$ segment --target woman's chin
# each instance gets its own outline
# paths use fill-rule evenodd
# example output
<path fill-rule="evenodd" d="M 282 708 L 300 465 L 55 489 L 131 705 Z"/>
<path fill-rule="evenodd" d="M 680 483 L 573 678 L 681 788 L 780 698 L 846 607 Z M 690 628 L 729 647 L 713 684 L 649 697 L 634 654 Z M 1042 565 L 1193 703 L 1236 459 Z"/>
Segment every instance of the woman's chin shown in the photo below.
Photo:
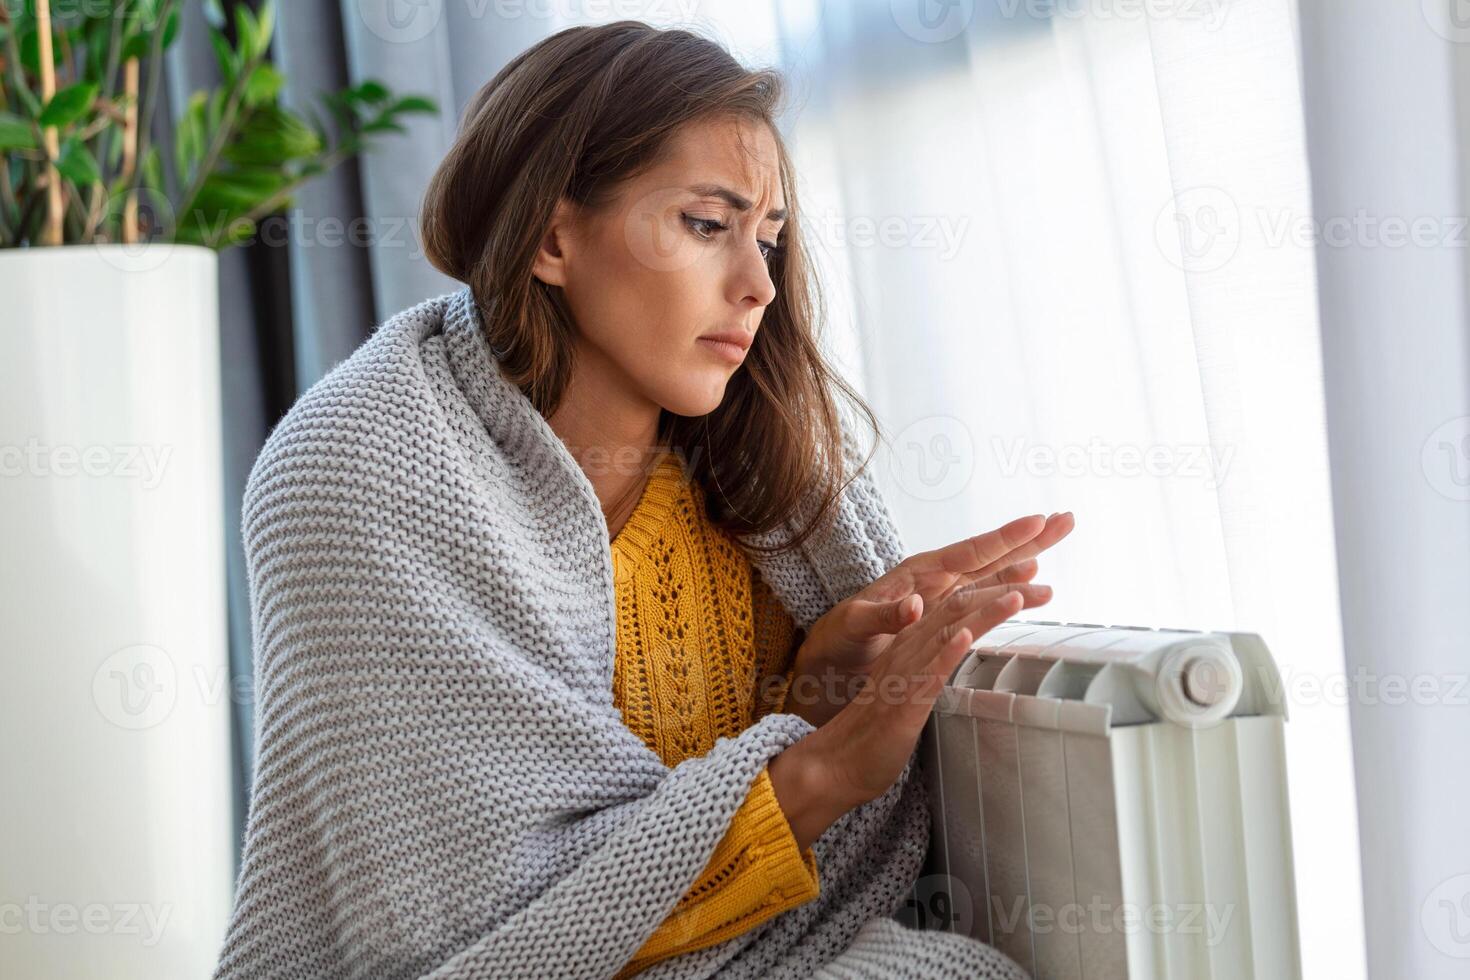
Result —
<path fill-rule="evenodd" d="M 707 367 L 688 371 L 678 391 L 670 393 L 661 403 L 666 410 L 681 416 L 696 417 L 708 414 L 718 408 L 724 398 L 730 375 L 728 369 L 712 373 Z"/>

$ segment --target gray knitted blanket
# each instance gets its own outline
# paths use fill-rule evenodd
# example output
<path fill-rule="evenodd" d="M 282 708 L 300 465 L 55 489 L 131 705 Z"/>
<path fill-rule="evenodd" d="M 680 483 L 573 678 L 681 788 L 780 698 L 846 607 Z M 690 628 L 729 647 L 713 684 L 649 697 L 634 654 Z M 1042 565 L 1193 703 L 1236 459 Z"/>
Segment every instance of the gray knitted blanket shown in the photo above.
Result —
<path fill-rule="evenodd" d="M 614 585 L 606 523 L 588 478 L 528 399 L 498 373 L 468 288 L 402 310 L 302 396 L 271 433 L 249 476 L 242 519 L 252 611 L 257 762 L 234 908 L 216 978 L 372 978 L 609 977 L 628 961 L 699 875 L 762 766 L 813 728 L 795 714 L 771 714 L 706 754 L 669 768 L 625 726 L 611 699 L 615 638 Z M 929 811 L 916 755 L 889 792 L 842 817 L 815 844 L 821 896 L 724 943 L 655 963 L 645 977 L 1025 977 L 1010 959 L 967 937 L 908 928 L 891 917 L 909 895 L 929 846 Z M 901 541 L 867 473 L 852 483 L 834 520 L 800 552 L 756 565 L 802 628 L 902 559 Z"/>

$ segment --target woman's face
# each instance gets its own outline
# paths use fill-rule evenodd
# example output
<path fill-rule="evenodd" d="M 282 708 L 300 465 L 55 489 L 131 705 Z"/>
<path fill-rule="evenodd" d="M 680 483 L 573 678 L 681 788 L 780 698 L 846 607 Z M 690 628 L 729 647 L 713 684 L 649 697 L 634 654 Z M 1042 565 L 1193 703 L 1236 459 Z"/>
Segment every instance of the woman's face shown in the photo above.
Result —
<path fill-rule="evenodd" d="M 595 401 L 600 411 L 642 413 L 659 408 L 684 416 L 706 415 L 720 404 L 729 378 L 739 369 L 746 352 L 703 338 L 724 333 L 746 345 L 754 339 L 764 311 L 776 294 L 768 269 L 785 215 L 775 139 L 762 123 L 722 119 L 690 123 L 674 135 L 663 162 L 625 183 L 618 198 L 604 211 L 580 213 L 563 202 L 538 254 L 534 272 L 542 280 L 562 287 L 577 327 L 577 355 L 571 391 Z"/>

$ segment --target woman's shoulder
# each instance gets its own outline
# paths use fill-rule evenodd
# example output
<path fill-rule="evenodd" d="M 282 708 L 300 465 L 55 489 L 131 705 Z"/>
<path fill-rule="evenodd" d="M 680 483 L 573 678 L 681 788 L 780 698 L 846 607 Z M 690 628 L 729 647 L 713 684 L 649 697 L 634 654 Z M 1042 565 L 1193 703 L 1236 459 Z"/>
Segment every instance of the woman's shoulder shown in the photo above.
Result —
<path fill-rule="evenodd" d="M 253 464 L 245 486 L 246 504 L 283 488 L 298 495 L 346 483 L 362 487 L 412 473 L 415 454 L 422 453 L 434 437 L 437 402 L 426 379 L 420 351 L 424 342 L 435 332 L 451 293 L 418 303 L 383 322 L 356 349 L 303 391 L 269 432 Z"/>

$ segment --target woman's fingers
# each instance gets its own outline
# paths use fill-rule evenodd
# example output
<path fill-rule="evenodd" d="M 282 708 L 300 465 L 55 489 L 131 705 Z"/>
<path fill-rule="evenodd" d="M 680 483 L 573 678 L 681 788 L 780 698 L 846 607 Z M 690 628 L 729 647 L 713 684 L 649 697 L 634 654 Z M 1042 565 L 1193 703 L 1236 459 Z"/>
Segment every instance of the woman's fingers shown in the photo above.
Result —
<path fill-rule="evenodd" d="M 965 628 L 977 639 L 1005 620 L 1005 616 L 993 618 L 999 603 L 1009 610 L 1006 615 L 1012 615 L 1022 609 L 1042 605 L 1051 599 L 1052 591 L 1049 586 L 1024 584 L 1012 586 L 978 590 L 977 595 L 983 597 L 965 605 L 946 627 L 941 627 L 941 636 L 946 630 L 951 634 Z"/>
<path fill-rule="evenodd" d="M 994 584 L 1020 583 L 1029 582 L 1039 570 L 1039 562 L 1034 558 L 1027 558 L 1010 565 L 998 572 L 978 577 L 981 581 L 992 580 Z"/>
<path fill-rule="evenodd" d="M 924 655 L 919 668 L 906 672 L 906 684 L 909 695 L 905 703 L 923 706 L 925 716 L 949 679 L 968 653 L 975 640 L 1012 616 L 1029 602 L 1037 604 L 1045 599 L 1028 598 L 1024 587 L 1004 592 L 985 601 L 965 615 L 944 625 L 921 645 Z"/>
<path fill-rule="evenodd" d="M 915 746 L 935 700 L 975 640 L 1028 604 L 1039 604 L 1050 599 L 1050 588 L 1038 585 L 970 586 L 939 604 L 897 635 L 875 671 L 864 676 L 862 687 L 835 716 L 800 744 L 817 746 L 813 751 L 831 754 L 826 766 L 837 781 L 839 797 L 850 787 L 853 805 L 870 800 L 891 786 Z"/>
<path fill-rule="evenodd" d="M 894 670 L 913 674 L 933 659 L 935 638 L 942 644 L 961 627 L 969 627 L 976 637 L 988 631 L 995 623 L 979 628 L 985 621 L 989 603 L 1011 593 L 1020 593 L 1017 609 L 1042 604 L 1050 599 L 1052 592 L 1050 586 L 1026 583 L 994 586 L 969 585 L 956 590 L 912 627 L 913 634 L 909 642 L 900 647 L 895 658 Z"/>
<path fill-rule="evenodd" d="M 1074 529 L 1076 521 L 1070 511 L 1043 518 L 1038 515 L 1019 518 L 993 531 L 967 538 L 944 547 L 913 556 L 897 567 L 903 569 L 908 582 L 921 582 L 936 576 L 947 584 L 930 600 L 939 601 L 960 586 L 973 583 L 996 584 L 1028 580 L 1035 570 L 1034 556 L 1055 545 Z"/>
<path fill-rule="evenodd" d="M 959 588 L 941 604 L 935 608 L 936 616 L 931 625 L 931 635 L 947 627 L 951 629 L 970 624 L 973 619 L 983 611 L 987 603 L 1012 593 L 1020 594 L 1024 607 L 1043 603 L 1051 598 L 1052 590 L 1049 585 L 1034 583 L 1010 583 L 995 586 L 972 585 Z"/>
<path fill-rule="evenodd" d="M 898 599 L 879 601 L 853 599 L 849 601 L 845 626 L 849 636 L 856 639 L 897 633 L 919 619 L 923 609 L 922 597 L 915 592 Z"/>
<path fill-rule="evenodd" d="M 991 574 L 1003 571 L 1007 566 L 1030 559 L 1056 544 L 1075 528 L 1075 519 L 1070 511 L 1052 515 L 1046 519 L 1044 526 L 1039 533 L 1023 542 L 1010 553 L 975 570 L 972 574 L 978 578 L 983 578 Z"/>
<path fill-rule="evenodd" d="M 1043 586 L 1044 593 L 1029 593 L 1027 586 L 1008 592 L 986 603 L 972 615 L 963 619 L 953 632 L 967 639 L 960 645 L 953 641 L 944 645 L 936 654 L 929 667 L 934 677 L 933 693 L 935 697 L 953 675 L 975 641 L 1026 607 L 1043 603 L 1050 599 L 1050 590 Z"/>
<path fill-rule="evenodd" d="M 1013 551 L 1035 538 L 1047 527 L 1047 520 L 1040 514 L 1016 519 L 994 530 L 963 539 L 941 548 L 919 554 L 909 559 L 915 572 L 942 571 L 956 575 L 977 574 L 992 566 L 999 567 L 999 563 Z"/>
<path fill-rule="evenodd" d="M 984 574 L 962 576 L 934 600 L 936 604 L 942 601 L 955 591 L 968 585 L 1003 585 L 1028 583 L 1039 571 L 1039 562 L 1034 558 L 1028 558 Z"/>

